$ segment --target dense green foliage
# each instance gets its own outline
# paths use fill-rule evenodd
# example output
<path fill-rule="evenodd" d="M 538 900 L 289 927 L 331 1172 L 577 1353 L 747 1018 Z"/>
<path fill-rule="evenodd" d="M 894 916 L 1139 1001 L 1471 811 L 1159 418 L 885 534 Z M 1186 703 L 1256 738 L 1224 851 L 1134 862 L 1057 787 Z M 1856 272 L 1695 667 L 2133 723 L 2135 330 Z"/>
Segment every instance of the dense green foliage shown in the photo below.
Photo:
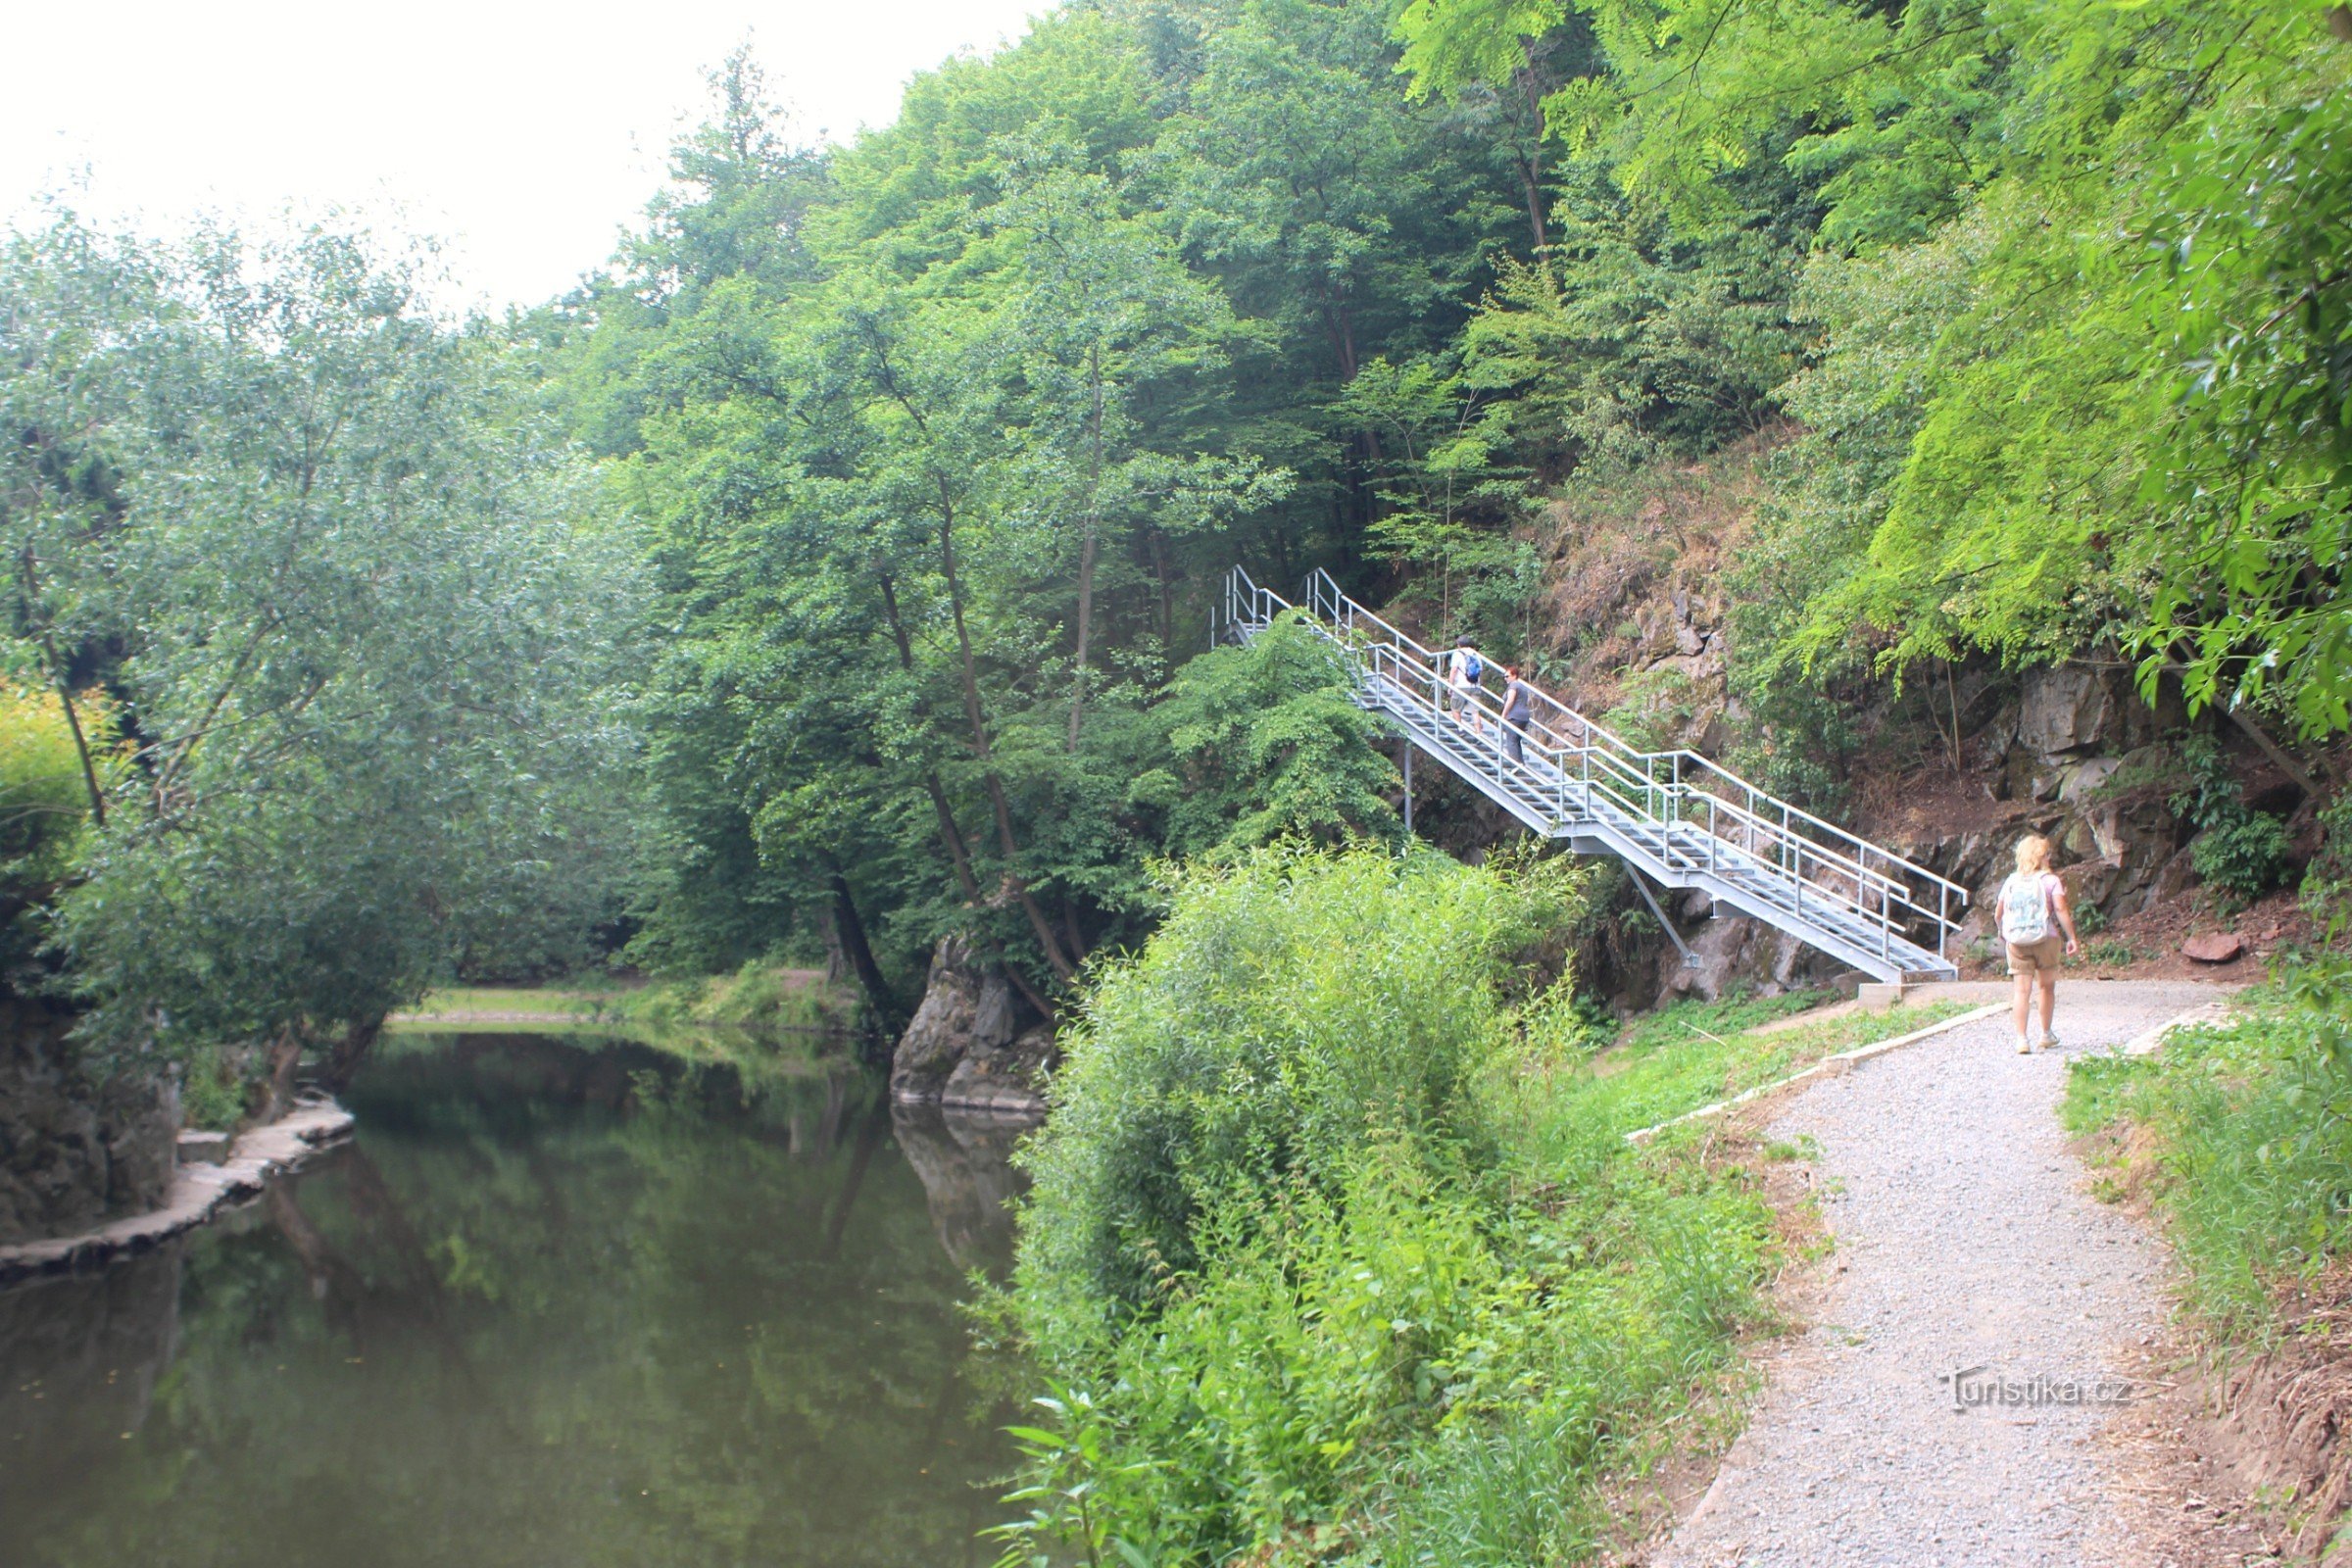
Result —
<path fill-rule="evenodd" d="M 2336 113 L 2352 50 L 2323 0 L 2170 0 L 2087 10 L 2053 0 L 1112 0 L 1049 14 L 1019 46 L 916 79 L 896 124 L 831 151 L 791 146 L 747 55 L 718 72 L 719 114 L 679 148 L 673 182 L 609 280 L 533 318 L 575 430 L 612 462 L 660 576 L 654 734 L 669 880 L 647 904 L 641 957 L 720 969 L 830 923 L 859 928 L 894 975 L 908 975 L 943 929 L 973 926 L 1050 1007 L 1093 950 L 1130 945 L 1152 921 L 1151 858 L 1367 822 L 1355 779 L 1300 793 L 1323 724 L 1256 796 L 1221 776 L 1241 752 L 1263 759 L 1303 716 L 1196 658 L 1219 572 L 1237 560 L 1278 585 L 1318 564 L 1506 658 L 1528 653 L 1540 568 L 1524 523 L 1560 486 L 1619 486 L 1792 418 L 1735 581 L 1733 750 L 1779 785 L 1834 803 L 1850 727 L 1814 687 L 1938 660 L 2118 658 L 2258 722 L 2319 735 L 2345 727 L 2343 233 L 2352 188 Z"/>
<path fill-rule="evenodd" d="M 2211 736 L 2190 736 L 2182 747 L 2182 759 L 2190 784 L 2171 802 L 2174 811 L 2199 830 L 2190 847 L 2192 862 L 2201 881 L 2215 889 L 2225 901 L 2243 906 L 2279 885 L 2288 870 L 2289 845 L 2285 826 L 2279 818 L 2245 806 L 2227 758 Z"/>
<path fill-rule="evenodd" d="M 46 870 L 63 982 L 92 1008 L 85 1033 L 105 1047 L 186 1055 L 270 1040 L 282 1063 L 314 1042 L 364 1047 L 385 1012 L 465 958 L 529 965 L 581 952 L 590 921 L 615 912 L 629 744 L 609 710 L 634 608 L 633 568 L 551 423 L 536 415 L 529 368 L 487 326 L 444 324 L 423 308 L 424 258 L 382 253 L 363 236 L 315 231 L 274 249 L 211 230 L 173 247 L 108 240 L 62 214 L 0 249 L 0 317 L 12 356 L 0 369 L 0 413 L 13 436 L 0 457 L 0 517 L 15 659 L 54 694 L 66 732 L 42 726 L 45 801 L 74 787 L 88 825 L 71 867 Z"/>
<path fill-rule="evenodd" d="M 913 970 L 943 929 L 972 926 L 1046 1006 L 1095 949 L 1133 941 L 1151 917 L 1150 858 L 1297 833 L 1392 832 L 1374 799 L 1385 764 L 1348 756 L 1365 727 L 1327 700 L 1334 672 L 1298 648 L 1176 671 L 1200 643 L 1214 579 L 1237 557 L 1293 572 L 1352 552 L 1390 475 L 1377 417 L 1347 401 L 1358 370 L 1441 352 L 1513 216 L 1483 199 L 1492 126 L 1412 106 L 1386 82 L 1392 59 L 1380 7 L 1281 2 L 1220 8 L 1107 8 L 1050 16 L 1003 58 L 953 65 L 911 86 L 898 123 L 821 158 L 788 147 L 748 56 L 719 73 L 720 120 L 680 148 L 676 185 L 618 276 L 539 318 L 582 433 L 609 455 L 656 564 L 662 633 L 652 741 L 673 873 L 650 904 L 635 952 L 652 962 L 723 967 L 827 921 L 866 939 L 895 973 Z"/>
<path fill-rule="evenodd" d="M 1867 1016 L 1758 1037 L 1740 1032 L 1816 999 L 1673 1008 L 1653 1016 L 1592 1066 L 1597 1039 L 1563 986 L 1526 993 L 1521 944 L 1573 914 L 1587 875 L 1558 860 L 1488 869 L 1361 852 L 1261 857 L 1178 881 L 1164 922 L 1141 955 L 1099 975 L 1054 1091 L 1056 1113 L 1024 1154 L 1035 1176 L 1005 1315 L 1043 1362 L 1054 1392 L 1022 1438 L 1032 1460 L 1010 1560 L 1072 1540 L 1102 1562 L 1329 1561 L 1536 1566 L 1580 1560 L 1606 1526 L 1590 1489 L 1597 1472 L 1638 1452 L 1645 1411 L 1687 1399 L 1748 1312 L 1769 1247 L 1769 1216 L 1747 1170 L 1708 1166 L 1697 1144 L 1673 1135 L 1636 1151 L 1623 1135 L 1776 1076 L 1890 1023 Z"/>
<path fill-rule="evenodd" d="M 1057 1113 L 1028 1158 L 1037 1183 L 1022 1269 L 1032 1327 L 1051 1346 L 1071 1348 L 1154 1299 L 1166 1271 L 1198 1271 L 1202 1261 L 1200 1227 L 1224 1209 L 1256 1210 L 1289 1185 L 1336 1196 L 1375 1135 L 1443 1142 L 1477 1141 L 1469 1085 L 1499 1046 L 1494 968 L 1506 913 L 1503 888 L 1430 853 L 1399 861 L 1363 850 L 1330 861 L 1273 854 L 1181 882 L 1161 929 L 1139 956 L 1097 975 L 1054 1089 Z"/>
<path fill-rule="evenodd" d="M 2084 1058 L 2073 1066 L 2064 1113 L 2075 1131 L 2144 1129 L 2124 1175 L 2145 1183 L 2167 1219 L 2196 1305 L 2232 1342 L 2262 1344 L 2279 1328 L 2283 1293 L 2342 1257 L 2352 1241 L 2346 1201 L 2346 1173 L 2352 1170 L 2352 985 L 2339 963 L 2296 969 L 2246 997 L 2239 1015 L 2224 1023 L 2178 1030 L 2152 1056 Z"/>

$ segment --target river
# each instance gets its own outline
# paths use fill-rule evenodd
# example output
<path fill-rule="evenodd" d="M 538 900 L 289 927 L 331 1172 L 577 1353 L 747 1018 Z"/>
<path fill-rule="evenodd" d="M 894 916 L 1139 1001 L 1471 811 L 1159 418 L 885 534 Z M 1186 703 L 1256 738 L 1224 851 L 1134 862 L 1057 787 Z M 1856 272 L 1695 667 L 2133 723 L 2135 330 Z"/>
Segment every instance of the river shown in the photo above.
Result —
<path fill-rule="evenodd" d="M 1009 1247 L 1007 1131 L 892 1115 L 871 1081 L 805 1072 L 749 1085 L 730 1070 L 690 1070 L 643 1049 L 515 1034 L 395 1038 L 346 1096 L 359 1135 L 250 1205 L 160 1251 L 94 1276 L 0 1292 L 0 1563 L 10 1568 L 573 1568 L 573 1564 L 943 1568 L 994 1559 L 978 1531 L 1007 1515 L 992 1483 L 1008 1471 L 1009 1374 L 972 1356 L 956 1307 L 969 1269 L 1001 1270 Z"/>

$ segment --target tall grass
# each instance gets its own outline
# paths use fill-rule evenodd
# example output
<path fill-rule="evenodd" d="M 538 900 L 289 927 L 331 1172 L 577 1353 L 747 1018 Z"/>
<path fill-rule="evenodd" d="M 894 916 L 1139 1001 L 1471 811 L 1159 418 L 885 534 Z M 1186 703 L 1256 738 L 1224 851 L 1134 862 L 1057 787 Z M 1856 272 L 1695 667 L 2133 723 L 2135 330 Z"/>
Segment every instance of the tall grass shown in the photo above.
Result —
<path fill-rule="evenodd" d="M 2126 1185 L 2140 1184 L 2167 1219 L 2194 1307 L 2230 1343 L 2266 1345 L 2280 1328 L 2279 1292 L 2344 1256 L 2352 1243 L 2352 968 L 2337 960 L 2296 969 L 2241 998 L 2241 1015 L 2223 1025 L 2176 1031 L 2161 1052 L 2148 1056 L 2079 1058 L 2071 1073 L 2064 1113 L 2071 1130 L 2113 1134 Z"/>

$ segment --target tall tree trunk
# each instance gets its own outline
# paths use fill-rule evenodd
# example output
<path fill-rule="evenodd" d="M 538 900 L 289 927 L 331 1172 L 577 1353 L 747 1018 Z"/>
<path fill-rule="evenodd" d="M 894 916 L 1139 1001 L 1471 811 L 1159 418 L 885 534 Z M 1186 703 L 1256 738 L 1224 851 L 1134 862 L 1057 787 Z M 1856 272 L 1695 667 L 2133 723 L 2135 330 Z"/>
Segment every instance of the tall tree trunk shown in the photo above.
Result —
<path fill-rule="evenodd" d="M 961 834 L 935 769 L 925 769 L 921 780 L 933 806 L 942 845 L 966 902 L 977 906 L 982 900 L 967 842 Z M 903 671 L 912 672 L 911 641 L 898 606 L 893 577 L 886 572 L 878 574 L 886 614 Z"/>
<path fill-rule="evenodd" d="M 369 1022 L 349 1026 L 330 1051 L 322 1074 L 324 1081 L 331 1090 L 339 1092 L 348 1086 L 381 1036 L 384 1020 L 380 1017 Z"/>
<path fill-rule="evenodd" d="M 1089 366 L 1091 406 L 1088 497 L 1078 575 L 1078 623 L 1066 750 L 1073 756 L 1078 752 L 1090 647 L 1093 589 L 1100 535 L 1100 491 L 1103 455 L 1102 417 L 1104 393 L 1098 346 L 1089 346 Z"/>
<path fill-rule="evenodd" d="M 1541 87 L 1532 39 L 1521 39 L 1524 64 L 1516 73 L 1533 118 L 1533 133 L 1529 152 L 1515 159 L 1521 176 L 1536 255 L 1540 258 L 1547 245 L 1546 225 L 1541 185 L 1542 152 L 1545 123 Z"/>
<path fill-rule="evenodd" d="M 971 739 L 995 815 L 1001 848 L 1006 858 L 1005 881 L 1024 910 L 1051 969 L 1065 983 L 1075 978 L 1076 967 L 1065 955 L 1047 918 L 1016 870 L 1019 849 L 1002 780 L 995 768 L 978 688 L 975 657 L 970 639 L 953 539 L 954 513 L 944 478 L 939 481 L 941 504 L 939 537 L 944 579 L 947 583 L 959 653 L 962 692 Z"/>
<path fill-rule="evenodd" d="M 52 665 L 59 668 L 58 692 L 77 757 L 94 823 L 102 828 L 107 820 L 104 795 L 96 773 L 88 742 L 61 665 L 57 665 L 57 657 L 53 642 L 44 635 L 44 642 L 48 644 Z"/>
<path fill-rule="evenodd" d="M 837 870 L 830 877 L 833 921 L 837 936 L 873 1012 L 880 1034 L 894 1037 L 905 1021 L 901 1004 L 889 987 L 872 953 L 865 928 L 845 876 Z"/>

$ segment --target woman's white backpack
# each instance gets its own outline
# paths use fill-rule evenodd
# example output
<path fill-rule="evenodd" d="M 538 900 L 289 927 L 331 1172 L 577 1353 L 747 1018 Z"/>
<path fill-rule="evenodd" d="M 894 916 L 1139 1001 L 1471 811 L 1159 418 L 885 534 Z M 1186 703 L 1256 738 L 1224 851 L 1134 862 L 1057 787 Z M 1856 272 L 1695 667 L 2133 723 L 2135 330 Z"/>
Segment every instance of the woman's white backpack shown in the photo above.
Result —
<path fill-rule="evenodd" d="M 2014 873 L 2004 883 L 1998 904 L 1998 923 L 2004 941 L 2020 945 L 2030 945 L 2043 940 L 2050 932 L 2049 903 L 2043 874 Z"/>

